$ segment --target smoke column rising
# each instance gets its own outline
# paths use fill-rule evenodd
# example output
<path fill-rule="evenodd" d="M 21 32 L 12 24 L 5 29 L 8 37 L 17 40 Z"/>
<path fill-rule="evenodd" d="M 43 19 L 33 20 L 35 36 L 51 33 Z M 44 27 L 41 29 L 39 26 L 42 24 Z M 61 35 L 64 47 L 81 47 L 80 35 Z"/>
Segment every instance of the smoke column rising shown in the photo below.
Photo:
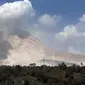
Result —
<path fill-rule="evenodd" d="M 28 26 L 28 24 L 30 20 L 35 14 L 34 9 L 33 9 L 30 1 L 26 0 L 22 1 L 18 1 L 11 3 L 6 3 L 1 6 L 0 7 L 0 58 L 1 60 L 6 59 L 8 54 L 9 54 L 9 50 L 12 49 L 12 48 L 9 42 L 8 41 L 9 36 L 16 36 L 16 35 L 20 37 L 24 38 L 30 35 L 29 33 L 25 31 Z"/>

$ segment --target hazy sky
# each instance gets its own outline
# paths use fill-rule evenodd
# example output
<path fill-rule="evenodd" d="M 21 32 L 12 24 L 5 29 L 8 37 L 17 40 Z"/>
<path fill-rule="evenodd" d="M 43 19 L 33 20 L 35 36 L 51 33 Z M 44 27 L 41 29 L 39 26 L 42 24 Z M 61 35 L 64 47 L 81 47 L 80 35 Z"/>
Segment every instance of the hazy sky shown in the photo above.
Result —
<path fill-rule="evenodd" d="M 22 21 L 25 20 L 26 24 L 25 22 L 21 27 L 27 31 L 34 36 L 41 40 L 44 44 L 55 48 L 60 51 L 70 52 L 75 53 L 84 53 L 85 51 L 85 18 L 85 0 L 29 0 L 31 1 L 24 0 L 25 2 L 22 9 L 20 9 L 20 13 L 23 13 L 25 9 L 25 12 L 24 17 L 23 16 L 18 17 L 20 21 L 20 18 Z M 0 5 L 1 3 L 0 9 L 4 10 L 6 9 L 6 11 L 0 12 L 0 16 L 1 15 L 5 13 L 4 12 L 10 13 L 10 14 L 14 12 L 16 15 L 16 17 L 19 10 L 18 8 L 22 7 L 23 0 L 19 1 L 21 2 L 13 3 L 17 1 L 18 0 L 0 0 Z M 7 7 L 6 6 L 2 7 L 3 3 L 4 4 L 8 2 L 11 2 L 10 4 L 5 4 L 8 6 Z M 21 25 L 19 21 L 16 26 L 17 26 L 16 29 Z M 9 16 L 9 18 L 12 17 L 12 20 L 14 15 L 13 14 Z M 18 11 L 15 11 L 15 6 L 17 6 Z M 14 23 L 17 19 L 12 23 L 10 23 L 10 24 L 15 25 Z M 28 8 L 24 9 L 25 5 Z M 7 21 L 10 19 L 6 18 L 6 19 Z M 8 29 L 10 26 L 11 25 L 8 25 Z M 4 18 L 4 16 L 6 17 L 4 14 L 3 16 Z M 23 19 L 22 19 L 22 17 L 25 18 Z M 10 5 L 11 4 L 12 4 L 12 6 Z M 1 17 L 0 19 L 2 19 Z M 30 5 L 32 6 L 29 6 Z M 8 7 L 8 10 L 7 8 Z M 4 20 L 3 21 L 4 23 Z M 7 23 L 9 24 L 8 22 Z"/>

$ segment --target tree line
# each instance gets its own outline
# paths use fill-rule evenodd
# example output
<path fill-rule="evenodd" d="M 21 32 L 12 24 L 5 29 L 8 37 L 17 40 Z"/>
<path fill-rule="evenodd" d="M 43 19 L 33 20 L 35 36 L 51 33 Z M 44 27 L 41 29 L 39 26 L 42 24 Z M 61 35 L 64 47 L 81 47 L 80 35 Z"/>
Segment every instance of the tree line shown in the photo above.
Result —
<path fill-rule="evenodd" d="M 18 65 L 14 66 L 0 66 L 0 85 L 85 85 L 85 65 L 84 67 L 82 63 L 82 66 L 75 65 L 75 64 L 71 66 L 66 66 L 65 63 L 62 63 L 57 66 L 48 66 L 44 65 L 40 66 L 36 66 L 36 64 L 34 63 L 32 64 L 31 64 L 28 66 L 22 66 Z"/>

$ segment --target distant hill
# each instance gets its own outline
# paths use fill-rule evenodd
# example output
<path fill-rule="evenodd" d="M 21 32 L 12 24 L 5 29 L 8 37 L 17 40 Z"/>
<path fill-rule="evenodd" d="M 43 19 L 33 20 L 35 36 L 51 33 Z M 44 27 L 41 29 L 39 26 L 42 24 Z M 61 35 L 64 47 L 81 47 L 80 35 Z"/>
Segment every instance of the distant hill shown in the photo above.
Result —
<path fill-rule="evenodd" d="M 43 60 L 38 61 L 36 64 L 39 65 L 43 65 L 44 64 L 50 66 L 58 66 L 58 64 L 64 63 L 68 66 L 72 66 L 72 65 L 77 63 L 66 62 L 62 61 L 52 60 L 47 59 L 43 61 Z"/>

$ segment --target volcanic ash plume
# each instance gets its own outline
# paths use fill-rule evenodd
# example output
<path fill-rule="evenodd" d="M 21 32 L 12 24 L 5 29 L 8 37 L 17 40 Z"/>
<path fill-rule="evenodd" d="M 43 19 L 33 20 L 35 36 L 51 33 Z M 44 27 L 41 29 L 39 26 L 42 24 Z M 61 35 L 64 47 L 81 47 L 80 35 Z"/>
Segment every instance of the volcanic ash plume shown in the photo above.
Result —
<path fill-rule="evenodd" d="M 11 50 L 9 50 L 8 58 L 3 61 L 3 64 L 12 65 L 19 65 L 17 64 L 22 65 L 28 65 L 33 62 L 38 62 L 36 61 L 41 60 L 44 55 L 44 49 L 43 45 L 39 42 L 40 41 L 35 38 L 31 36 L 28 36 L 28 38 L 24 38 L 24 39 L 17 36 L 10 36 L 8 40 L 9 40 L 10 45 L 12 46 Z"/>
<path fill-rule="evenodd" d="M 35 14 L 34 9 L 33 9 L 30 1 L 29 0 L 26 0 L 22 1 L 18 1 L 11 3 L 5 3 L 4 5 L 0 6 L 0 59 L 1 63 L 3 61 L 4 64 L 27 64 L 33 61 L 33 62 L 40 58 L 42 55 L 41 56 L 42 51 L 39 47 L 39 46 L 41 47 L 39 43 L 37 44 L 38 41 L 31 36 L 30 33 L 27 32 L 27 29 L 29 25 L 30 22 L 31 24 L 31 20 Z"/>

